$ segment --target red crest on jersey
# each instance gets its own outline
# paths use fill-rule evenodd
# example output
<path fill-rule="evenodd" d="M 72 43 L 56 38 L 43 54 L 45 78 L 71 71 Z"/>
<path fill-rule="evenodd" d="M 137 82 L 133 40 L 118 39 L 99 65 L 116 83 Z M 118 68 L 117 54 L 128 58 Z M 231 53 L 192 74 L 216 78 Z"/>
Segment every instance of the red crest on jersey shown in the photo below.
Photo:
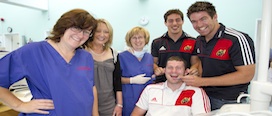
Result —
<path fill-rule="evenodd" d="M 184 92 L 183 90 L 176 101 L 175 105 L 182 105 L 191 106 L 192 104 L 192 96 L 194 95 L 195 91 L 193 90 L 184 90 Z"/>
<path fill-rule="evenodd" d="M 230 58 L 229 54 L 229 50 L 232 45 L 232 41 L 227 39 L 219 39 L 214 47 L 213 52 L 212 50 L 211 55 L 210 57 L 212 58 L 224 60 L 229 60 Z"/>
<path fill-rule="evenodd" d="M 182 43 L 182 44 L 179 51 L 182 52 L 188 53 L 192 53 L 194 49 L 195 45 L 195 42 L 197 41 L 190 39 L 185 39 Z"/>

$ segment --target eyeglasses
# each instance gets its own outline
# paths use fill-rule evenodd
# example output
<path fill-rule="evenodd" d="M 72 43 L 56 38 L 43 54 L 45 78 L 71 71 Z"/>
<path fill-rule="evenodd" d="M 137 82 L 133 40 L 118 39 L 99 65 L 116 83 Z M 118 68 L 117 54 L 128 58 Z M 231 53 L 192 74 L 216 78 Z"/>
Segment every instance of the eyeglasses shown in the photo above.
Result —
<path fill-rule="evenodd" d="M 92 31 L 88 30 L 84 29 L 86 30 L 84 30 L 78 27 L 72 27 L 70 28 L 73 32 L 78 33 L 84 32 L 83 33 L 83 35 L 86 37 L 90 37 L 90 35 Z"/>
<path fill-rule="evenodd" d="M 138 40 L 146 39 L 142 36 L 134 36 L 130 39 L 135 40 L 140 39 Z"/>

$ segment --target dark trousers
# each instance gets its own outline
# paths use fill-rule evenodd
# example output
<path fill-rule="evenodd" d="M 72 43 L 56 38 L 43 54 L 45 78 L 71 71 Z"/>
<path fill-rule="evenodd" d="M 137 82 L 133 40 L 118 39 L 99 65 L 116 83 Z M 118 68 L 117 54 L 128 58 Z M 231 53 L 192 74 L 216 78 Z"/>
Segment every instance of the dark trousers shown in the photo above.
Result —
<path fill-rule="evenodd" d="M 229 100 L 219 99 L 211 97 L 209 97 L 211 105 L 211 110 L 216 110 L 221 108 L 224 104 L 240 104 L 236 102 L 238 101 L 236 100 Z M 246 98 L 242 98 L 241 101 L 241 103 L 246 103 Z"/>
<path fill-rule="evenodd" d="M 164 74 L 163 75 L 157 76 L 155 82 L 156 83 L 165 82 L 167 80 Z"/>

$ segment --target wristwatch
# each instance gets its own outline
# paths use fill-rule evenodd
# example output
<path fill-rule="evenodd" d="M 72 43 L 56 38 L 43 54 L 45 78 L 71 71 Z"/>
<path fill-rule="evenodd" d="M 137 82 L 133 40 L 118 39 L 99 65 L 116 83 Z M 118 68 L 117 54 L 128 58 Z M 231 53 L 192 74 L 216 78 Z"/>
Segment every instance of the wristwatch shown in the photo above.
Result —
<path fill-rule="evenodd" d="M 117 106 L 123 108 L 123 105 L 121 104 L 117 104 Z"/>

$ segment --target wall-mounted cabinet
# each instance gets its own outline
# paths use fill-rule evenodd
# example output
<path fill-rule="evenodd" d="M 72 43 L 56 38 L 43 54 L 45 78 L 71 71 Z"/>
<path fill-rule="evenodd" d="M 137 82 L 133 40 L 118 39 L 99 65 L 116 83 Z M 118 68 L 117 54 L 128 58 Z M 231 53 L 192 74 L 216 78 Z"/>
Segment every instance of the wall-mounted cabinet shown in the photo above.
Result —
<path fill-rule="evenodd" d="M 21 36 L 21 35 L 17 33 L 13 33 L 11 34 L 4 34 L 0 36 L 0 50 L 6 51 L 10 52 L 17 49 L 25 44 L 24 38 L 23 40 Z"/>

